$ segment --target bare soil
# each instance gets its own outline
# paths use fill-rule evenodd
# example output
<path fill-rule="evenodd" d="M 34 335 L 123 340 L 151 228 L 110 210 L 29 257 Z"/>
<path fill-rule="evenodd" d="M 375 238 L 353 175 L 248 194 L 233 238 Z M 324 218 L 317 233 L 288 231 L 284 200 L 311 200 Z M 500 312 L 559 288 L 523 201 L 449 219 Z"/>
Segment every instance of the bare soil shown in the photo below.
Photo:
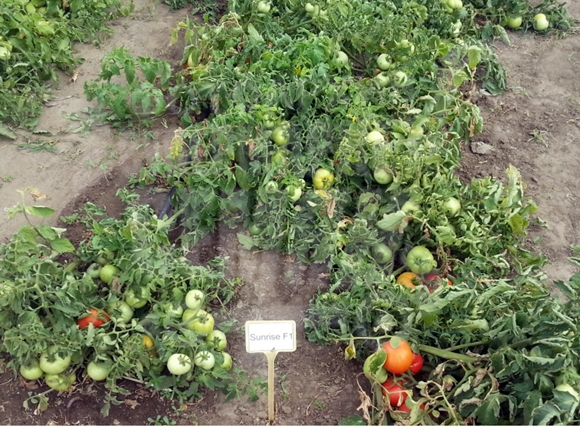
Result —
<path fill-rule="evenodd" d="M 566 260 L 572 254 L 570 245 L 580 244 L 579 215 L 580 171 L 580 35 L 573 34 L 561 39 L 511 32 L 512 45 L 495 44 L 501 60 L 508 72 L 509 91 L 496 98 L 479 93 L 477 101 L 485 120 L 483 133 L 474 139 L 494 147 L 486 154 L 475 154 L 469 145 L 464 146 L 460 177 L 466 181 L 474 177 L 493 176 L 504 181 L 506 168 L 513 164 L 521 173 L 529 194 L 539 207 L 538 218 L 530 228 L 529 245 L 552 261 L 545 269 L 548 282 L 568 279 L 577 269 Z M 11 207 L 19 201 L 18 189 L 34 185 L 50 197 L 46 204 L 56 209 L 58 215 L 70 215 L 88 201 L 106 208 L 111 215 L 117 215 L 123 208 L 114 193 L 156 153 L 166 154 L 176 125 L 170 117 L 155 124 L 152 130 L 138 127 L 123 131 L 93 124 L 89 132 L 74 132 L 81 126 L 90 124 L 80 111 L 88 105 L 82 87 L 84 81 L 98 76 L 102 56 L 114 47 L 125 46 L 134 54 L 156 56 L 177 64 L 181 58 L 183 45 L 168 47 L 171 30 L 189 11 L 170 12 L 167 7 L 150 0 L 137 0 L 137 14 L 112 23 L 114 34 L 100 46 L 78 45 L 79 54 L 86 60 L 78 69 L 79 78 L 73 83 L 64 75 L 37 128 L 52 132 L 52 137 L 22 133 L 17 143 L 0 141 L 0 207 Z M 266 361 L 262 354 L 246 354 L 243 333 L 245 320 L 295 320 L 298 326 L 298 350 L 293 353 L 281 353 L 276 360 L 276 425 L 336 425 L 340 419 L 355 414 L 360 403 L 357 380 L 366 388 L 358 364 L 345 361 L 340 347 L 317 347 L 304 339 L 302 321 L 310 298 L 326 285 L 323 266 L 306 266 L 289 257 L 266 251 L 250 252 L 240 247 L 234 231 L 222 226 L 217 232 L 203 240 L 189 256 L 193 263 L 203 264 L 216 256 L 228 257 L 228 275 L 243 277 L 245 284 L 223 316 L 238 320 L 228 345 L 237 367 L 265 380 L 267 376 Z M 67 393 L 51 395 L 49 410 L 39 413 L 21 408 L 28 394 L 45 390 L 35 382 L 25 382 L 8 372 L 0 374 L 0 425 L 74 424 L 87 425 L 132 425 L 157 424 L 249 425 L 267 424 L 267 406 L 265 393 L 255 403 L 244 399 L 225 402 L 219 393 L 208 392 L 202 400 L 183 404 L 165 399 L 141 385 L 130 383 L 124 385 L 132 391 L 120 406 L 113 406 L 108 417 L 101 416 L 103 389 L 93 383 L 80 383 Z M 159 210 L 167 198 L 163 192 L 143 191 L 141 200 Z M 0 242 L 14 233 L 22 223 L 16 219 L 0 221 Z M 17 144 L 31 143 L 56 149 L 56 154 L 45 151 L 32 153 L 19 149 Z M 580 2 L 567 6 L 572 16 L 580 17 Z M 82 238 L 78 229 L 71 227 L 69 236 L 73 241 Z M 70 114 L 78 114 L 85 122 L 69 120 Z"/>

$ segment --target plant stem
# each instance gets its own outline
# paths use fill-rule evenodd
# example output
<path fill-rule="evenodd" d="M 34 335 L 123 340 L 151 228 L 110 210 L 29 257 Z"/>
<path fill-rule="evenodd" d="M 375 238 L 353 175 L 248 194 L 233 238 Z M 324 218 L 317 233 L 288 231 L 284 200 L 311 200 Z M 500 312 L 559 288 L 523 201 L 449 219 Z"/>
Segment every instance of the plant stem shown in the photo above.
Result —
<path fill-rule="evenodd" d="M 481 340 L 483 341 L 478 341 L 470 343 L 463 344 L 450 347 L 445 350 L 449 351 L 455 351 L 461 349 L 480 345 L 484 345 L 489 343 L 489 340 Z"/>
<path fill-rule="evenodd" d="M 462 354 L 457 353 L 447 350 L 445 350 L 421 344 L 420 343 L 417 347 L 419 351 L 434 355 L 445 359 L 452 360 L 458 360 L 469 364 L 477 362 L 479 359 L 474 357 Z"/>

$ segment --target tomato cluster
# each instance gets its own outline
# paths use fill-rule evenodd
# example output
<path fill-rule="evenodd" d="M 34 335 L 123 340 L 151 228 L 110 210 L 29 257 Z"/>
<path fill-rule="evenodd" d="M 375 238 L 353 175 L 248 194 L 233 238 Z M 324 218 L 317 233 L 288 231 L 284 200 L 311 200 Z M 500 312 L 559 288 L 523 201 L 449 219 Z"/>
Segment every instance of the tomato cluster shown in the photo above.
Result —
<path fill-rule="evenodd" d="M 411 349 L 409 343 L 397 337 L 395 337 L 384 343 L 378 351 L 367 358 L 363 368 L 366 376 L 373 381 L 381 384 L 381 390 L 384 397 L 389 403 L 390 407 L 405 412 L 412 412 L 407 403 L 407 398 L 412 398 L 413 394 L 411 389 L 408 385 L 410 376 L 419 374 L 423 367 L 424 362 L 422 356 Z M 425 408 L 422 404 L 420 408 Z M 382 363 L 379 368 L 380 361 Z"/>

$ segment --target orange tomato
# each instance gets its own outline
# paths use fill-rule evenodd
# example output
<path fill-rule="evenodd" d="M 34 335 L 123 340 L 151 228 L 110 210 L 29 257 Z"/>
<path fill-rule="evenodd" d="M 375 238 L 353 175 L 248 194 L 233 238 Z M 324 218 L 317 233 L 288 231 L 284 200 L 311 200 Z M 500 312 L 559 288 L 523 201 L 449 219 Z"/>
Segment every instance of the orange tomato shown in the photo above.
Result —
<path fill-rule="evenodd" d="M 412 272 L 405 272 L 400 275 L 396 278 L 396 283 L 410 289 L 414 289 L 418 279 L 418 275 Z"/>
<path fill-rule="evenodd" d="M 387 354 L 387 357 L 384 366 L 386 370 L 394 374 L 401 374 L 408 371 L 413 361 L 413 356 L 414 354 L 409 344 L 405 341 L 397 338 L 388 341 L 381 346 Z"/>

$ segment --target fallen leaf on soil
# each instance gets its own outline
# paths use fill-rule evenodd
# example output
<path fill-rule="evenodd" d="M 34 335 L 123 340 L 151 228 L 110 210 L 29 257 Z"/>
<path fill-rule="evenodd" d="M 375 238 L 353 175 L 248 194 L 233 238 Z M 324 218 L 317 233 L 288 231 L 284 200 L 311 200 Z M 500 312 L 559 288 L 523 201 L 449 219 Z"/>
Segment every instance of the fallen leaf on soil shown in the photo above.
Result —
<path fill-rule="evenodd" d="M 127 400 L 124 400 L 124 404 L 130 407 L 131 409 L 135 409 L 136 407 L 136 406 L 140 405 L 137 401 L 129 399 L 125 399 Z"/>
<path fill-rule="evenodd" d="M 32 197 L 35 201 L 42 200 L 46 199 L 46 195 L 36 188 L 33 187 L 29 189 L 29 192 Z"/>

